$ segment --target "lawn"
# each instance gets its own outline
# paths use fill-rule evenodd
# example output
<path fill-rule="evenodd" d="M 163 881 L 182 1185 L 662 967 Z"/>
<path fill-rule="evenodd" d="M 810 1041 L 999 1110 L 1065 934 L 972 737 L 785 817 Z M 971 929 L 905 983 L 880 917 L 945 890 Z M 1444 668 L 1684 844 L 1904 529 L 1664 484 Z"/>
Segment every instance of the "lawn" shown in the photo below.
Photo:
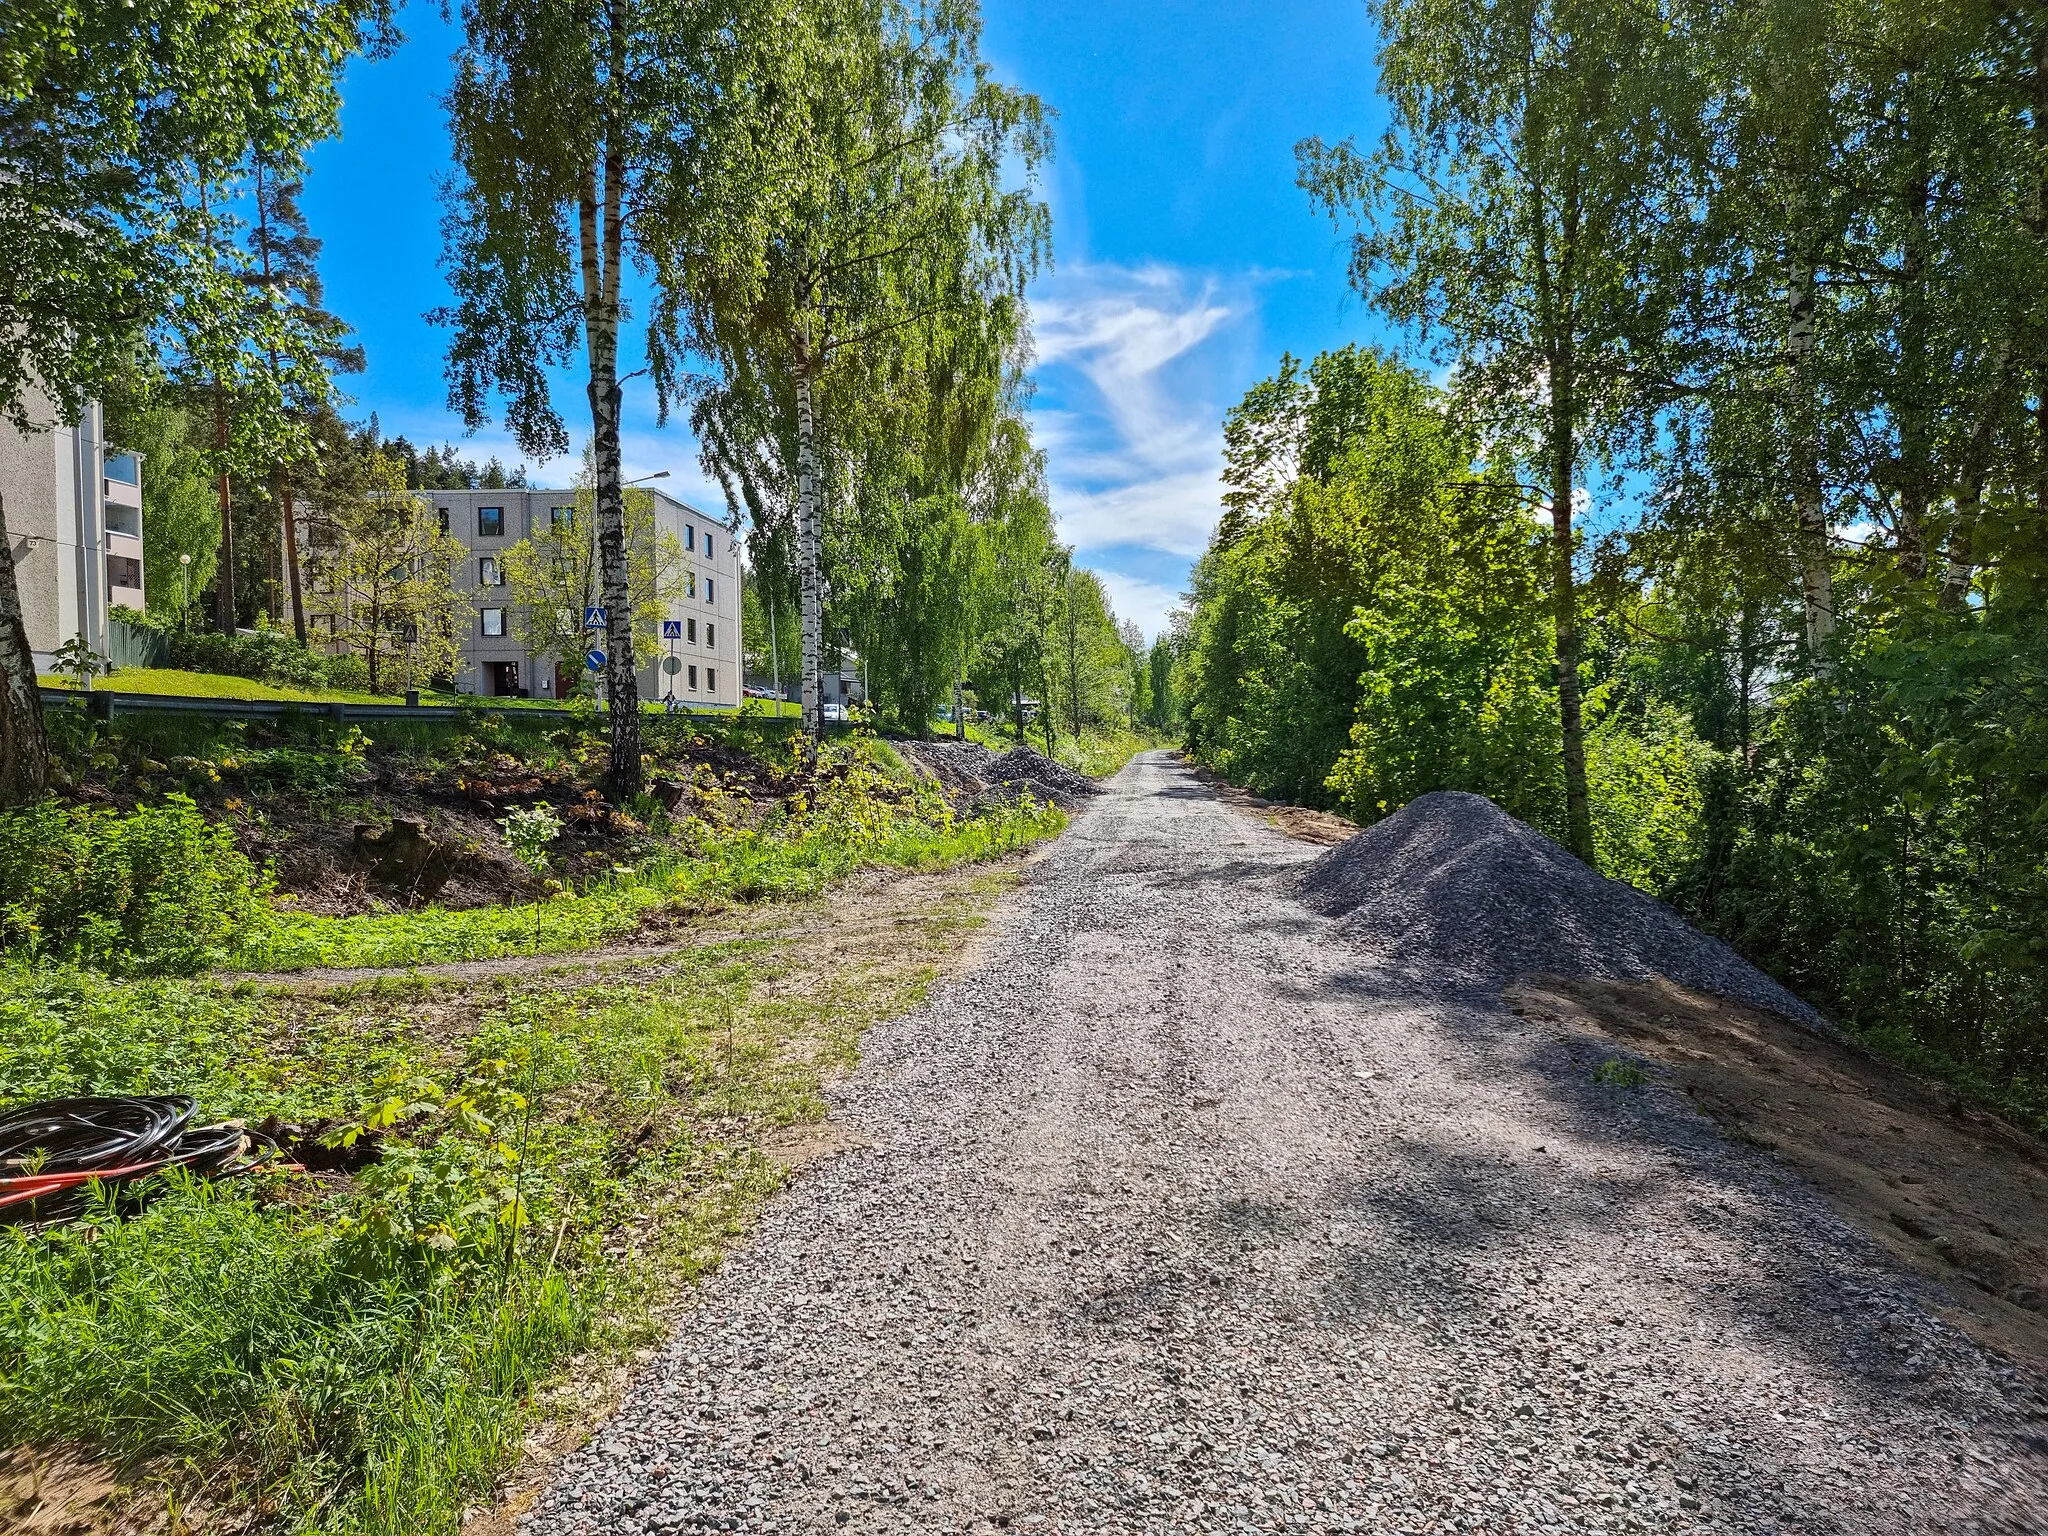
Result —
<path fill-rule="evenodd" d="M 108 674 L 94 683 L 97 690 L 120 693 L 287 702 L 391 704 L 403 702 L 399 698 L 354 691 L 284 687 L 237 676 L 162 668 L 125 667 Z M 45 676 L 37 679 L 43 686 L 76 691 L 78 684 L 70 678 Z"/>

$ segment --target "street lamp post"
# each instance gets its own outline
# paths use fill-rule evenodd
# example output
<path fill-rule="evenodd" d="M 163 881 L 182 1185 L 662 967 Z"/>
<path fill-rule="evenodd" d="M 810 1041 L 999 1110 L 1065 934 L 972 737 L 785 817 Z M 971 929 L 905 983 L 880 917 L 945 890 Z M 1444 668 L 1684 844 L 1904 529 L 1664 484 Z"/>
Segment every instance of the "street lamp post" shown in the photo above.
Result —
<path fill-rule="evenodd" d="M 181 585 L 183 602 L 181 607 L 180 628 L 185 628 L 189 622 L 189 573 L 191 562 L 190 553 L 181 553 L 179 559 L 181 570 Z"/>

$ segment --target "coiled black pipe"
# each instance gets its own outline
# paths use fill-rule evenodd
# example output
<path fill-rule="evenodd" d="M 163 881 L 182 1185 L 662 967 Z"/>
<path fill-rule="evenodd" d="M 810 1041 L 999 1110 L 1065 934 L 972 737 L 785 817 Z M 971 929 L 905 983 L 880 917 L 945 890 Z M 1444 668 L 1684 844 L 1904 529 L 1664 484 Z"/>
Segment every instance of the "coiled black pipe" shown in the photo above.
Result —
<path fill-rule="evenodd" d="M 194 1127 L 198 1104 L 189 1096 L 92 1096 L 40 1101 L 0 1113 L 0 1223 L 38 1227 L 75 1218 L 86 1208 L 90 1186 L 125 1188 L 177 1167 L 208 1178 L 244 1173 L 263 1167 L 296 1167 L 279 1161 L 283 1151 L 272 1137 L 230 1121 Z"/>

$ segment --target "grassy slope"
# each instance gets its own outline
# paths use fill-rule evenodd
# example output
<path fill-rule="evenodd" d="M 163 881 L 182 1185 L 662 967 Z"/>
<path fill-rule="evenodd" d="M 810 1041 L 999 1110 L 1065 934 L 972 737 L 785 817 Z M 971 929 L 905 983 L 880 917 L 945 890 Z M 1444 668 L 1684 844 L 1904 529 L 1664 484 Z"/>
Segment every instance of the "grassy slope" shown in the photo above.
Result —
<path fill-rule="evenodd" d="M 95 688 L 103 691 L 174 696 L 293 702 L 398 703 L 400 699 L 355 691 L 282 687 L 242 677 L 165 668 L 125 667 L 96 680 Z M 78 684 L 69 678 L 48 676 L 37 679 L 43 686 L 75 690 Z"/>
<path fill-rule="evenodd" d="M 10 1443 L 84 1442 L 151 1463 L 170 1485 L 227 1481 L 231 1504 L 268 1503 L 282 1528 L 413 1536 L 453 1531 L 516 1456 L 540 1384 L 576 1351 L 613 1349 L 646 1336 L 676 1288 L 712 1266 L 782 1175 L 771 1151 L 782 1133 L 823 1115 L 822 1083 L 851 1063 L 864 1026 L 913 1005 L 1010 877 L 971 870 L 826 906 L 756 906 L 720 924 L 741 934 L 673 957 L 453 983 L 406 977 L 303 994 L 206 980 L 120 984 L 83 972 L 17 970 L 0 977 L 0 1098 L 55 1092 L 191 1091 L 214 1117 L 396 1121 L 382 1161 L 352 1180 L 282 1176 L 171 1190 L 138 1216 L 39 1241 L 0 1231 L 0 1431 Z"/>
<path fill-rule="evenodd" d="M 540 905 L 329 918 L 284 913 L 247 933 L 237 964 L 273 970 L 505 959 L 480 981 L 391 974 L 354 986 L 291 990 L 259 979 L 120 980 L 63 965 L 0 964 L 0 1103 L 75 1093 L 190 1093 L 208 1117 L 375 1129 L 384 1157 L 348 1179 L 281 1176 L 169 1189 L 148 1206 L 35 1238 L 0 1226 L 0 1447 L 80 1442 L 161 1482 L 153 1501 L 202 1481 L 274 1510 L 281 1528 L 373 1533 L 448 1533 L 516 1455 L 536 1384 L 576 1350 L 617 1343 L 657 1292 L 710 1266 L 780 1175 L 766 1150 L 776 1133 L 822 1114 L 821 1082 L 848 1063 L 864 1024 L 908 1005 L 1004 881 L 975 866 L 1059 830 L 1058 812 L 1033 806 L 961 821 L 884 746 L 845 744 L 842 768 L 757 832 L 685 826 L 671 854 Z M 566 958 L 632 933 L 650 918 L 711 907 L 724 940 L 657 957 Z M 899 898 L 915 881 L 850 898 L 819 939 L 816 897 L 861 868 L 938 871 L 939 897 Z M 7 1461 L 0 1458 L 0 1529 L 10 1520 Z"/>

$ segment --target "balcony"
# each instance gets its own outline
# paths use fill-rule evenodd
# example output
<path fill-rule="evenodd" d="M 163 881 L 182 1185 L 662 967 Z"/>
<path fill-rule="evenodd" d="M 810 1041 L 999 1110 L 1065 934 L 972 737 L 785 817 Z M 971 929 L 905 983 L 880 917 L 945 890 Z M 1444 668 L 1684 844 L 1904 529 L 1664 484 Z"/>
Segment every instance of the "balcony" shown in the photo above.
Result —
<path fill-rule="evenodd" d="M 103 482 L 105 499 L 110 508 L 117 506 L 135 509 L 139 513 L 141 503 L 140 480 L 140 460 L 136 454 L 120 454 L 108 457 L 104 463 Z"/>

